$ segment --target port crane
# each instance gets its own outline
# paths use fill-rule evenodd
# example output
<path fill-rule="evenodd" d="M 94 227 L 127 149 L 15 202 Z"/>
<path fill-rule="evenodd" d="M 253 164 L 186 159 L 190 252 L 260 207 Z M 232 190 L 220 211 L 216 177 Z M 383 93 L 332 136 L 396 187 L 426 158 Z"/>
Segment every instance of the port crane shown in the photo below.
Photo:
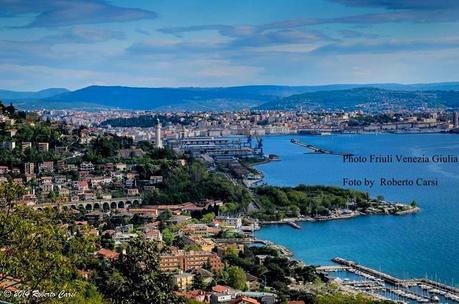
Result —
<path fill-rule="evenodd" d="M 256 141 L 256 145 L 254 148 L 255 153 L 261 155 L 263 155 L 263 141 L 262 137 L 255 135 L 256 136 L 249 135 L 247 140 L 251 147 L 252 147 L 252 139 L 254 136 Z"/>
<path fill-rule="evenodd" d="M 295 139 L 291 139 L 290 142 L 297 145 L 308 148 L 309 149 L 313 151 L 314 153 L 323 154 L 339 155 L 346 156 L 353 156 L 353 154 L 349 153 L 336 152 L 310 144 L 304 143 L 300 141 Z"/>

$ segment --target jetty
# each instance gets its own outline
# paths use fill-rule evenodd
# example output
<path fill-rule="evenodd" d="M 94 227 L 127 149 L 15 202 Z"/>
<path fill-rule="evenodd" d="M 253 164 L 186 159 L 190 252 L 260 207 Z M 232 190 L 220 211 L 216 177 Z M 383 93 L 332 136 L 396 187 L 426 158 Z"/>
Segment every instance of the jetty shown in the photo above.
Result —
<path fill-rule="evenodd" d="M 285 223 L 296 229 L 301 229 L 301 226 L 294 222 L 289 221 Z"/>
<path fill-rule="evenodd" d="M 280 220 L 276 221 L 263 221 L 259 223 L 263 225 L 276 224 L 286 224 L 296 229 L 301 229 L 301 226 L 294 222 L 295 221 L 285 220 Z"/>
<path fill-rule="evenodd" d="M 317 270 L 323 273 L 338 272 L 345 271 L 356 275 L 363 278 L 363 280 L 351 281 L 347 279 L 341 284 L 345 287 L 374 296 L 383 293 L 387 293 L 400 299 L 407 300 L 416 303 L 438 303 L 441 296 L 445 300 L 452 301 L 459 304 L 459 288 L 451 286 L 427 279 L 400 279 L 383 272 L 359 264 L 353 261 L 347 260 L 336 256 L 332 261 L 339 265 L 324 266 L 318 267 Z"/>
<path fill-rule="evenodd" d="M 353 154 L 349 153 L 345 153 L 333 151 L 325 148 L 320 147 L 310 144 L 304 143 L 300 141 L 295 139 L 291 139 L 290 142 L 297 145 L 304 147 L 305 147 L 311 150 L 315 153 L 324 154 L 336 155 L 347 156 L 353 156 Z"/>
<path fill-rule="evenodd" d="M 373 269 L 359 264 L 355 262 L 346 260 L 342 258 L 337 257 L 332 259 L 332 261 L 338 264 L 342 265 L 347 266 L 350 268 L 375 277 L 375 278 L 384 280 L 384 281 L 393 285 L 402 285 L 404 281 L 394 277 L 382 272 Z"/>

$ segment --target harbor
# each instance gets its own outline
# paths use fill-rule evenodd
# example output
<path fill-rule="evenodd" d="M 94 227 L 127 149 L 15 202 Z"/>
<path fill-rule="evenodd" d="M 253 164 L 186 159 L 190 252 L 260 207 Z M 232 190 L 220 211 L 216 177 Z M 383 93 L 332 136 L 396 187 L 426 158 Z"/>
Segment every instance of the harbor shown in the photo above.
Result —
<path fill-rule="evenodd" d="M 371 268 L 342 258 L 337 257 L 332 259 L 336 265 L 318 267 L 317 270 L 323 273 L 330 279 L 335 281 L 345 289 L 358 293 L 363 293 L 376 298 L 380 299 L 393 301 L 399 303 L 407 303 L 411 304 L 422 303 L 459 303 L 459 289 L 451 286 L 423 278 L 415 279 L 400 279 L 383 272 Z"/>

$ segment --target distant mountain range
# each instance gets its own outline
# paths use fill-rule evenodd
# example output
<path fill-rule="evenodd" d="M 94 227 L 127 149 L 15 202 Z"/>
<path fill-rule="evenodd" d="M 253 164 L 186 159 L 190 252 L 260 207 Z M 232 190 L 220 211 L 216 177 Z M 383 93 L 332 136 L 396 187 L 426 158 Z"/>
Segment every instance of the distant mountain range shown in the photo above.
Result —
<path fill-rule="evenodd" d="M 228 111 L 246 108 L 263 109 L 279 109 L 292 110 L 301 108 L 305 110 L 330 109 L 347 109 L 364 108 L 368 106 L 375 108 L 383 108 L 391 105 L 402 108 L 443 107 L 458 107 L 459 82 L 444 83 L 412 84 L 340 84 L 313 86 L 288 86 L 266 85 L 227 87 L 199 88 L 190 87 L 178 88 L 146 88 L 111 86 L 90 86 L 74 91 L 58 88 L 47 89 L 36 92 L 21 92 L 0 90 L 0 100 L 12 102 L 20 108 L 31 109 L 43 108 L 50 109 L 111 109 L 173 111 Z"/>
<path fill-rule="evenodd" d="M 459 91 L 412 91 L 390 90 L 375 88 L 352 88 L 354 89 L 311 92 L 294 95 L 257 106 L 255 109 L 264 110 L 303 110 L 307 111 L 328 110 L 366 110 L 372 112 L 392 111 L 415 110 L 422 111 L 428 109 L 459 108 Z"/>
<path fill-rule="evenodd" d="M 0 90 L 0 100 L 10 100 L 33 99 L 42 99 L 47 98 L 61 94 L 65 93 L 70 92 L 70 91 L 64 88 L 48 88 L 50 89 L 46 89 L 34 92 L 33 91 L 29 92 L 25 91 L 18 91 Z"/>

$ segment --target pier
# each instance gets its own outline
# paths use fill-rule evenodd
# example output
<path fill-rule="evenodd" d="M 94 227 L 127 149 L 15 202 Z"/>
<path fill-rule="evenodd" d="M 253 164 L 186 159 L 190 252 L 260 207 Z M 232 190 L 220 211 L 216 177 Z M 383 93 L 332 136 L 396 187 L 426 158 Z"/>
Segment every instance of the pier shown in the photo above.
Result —
<path fill-rule="evenodd" d="M 344 266 L 339 266 L 331 265 L 329 266 L 320 266 L 316 268 L 318 270 L 316 271 L 332 272 L 341 271 L 345 271 L 349 269 L 350 269 L 350 267 Z"/>
<path fill-rule="evenodd" d="M 291 139 L 290 142 L 297 145 L 308 148 L 309 149 L 316 153 L 323 154 L 337 155 L 346 156 L 352 156 L 354 155 L 350 153 L 346 153 L 338 152 L 319 147 L 311 144 L 307 144 L 300 141 L 299 140 Z"/>
<path fill-rule="evenodd" d="M 379 279 L 381 279 L 390 284 L 395 285 L 401 285 L 403 284 L 403 280 L 398 279 L 385 273 L 378 271 L 362 265 L 360 265 L 352 261 L 350 261 L 337 257 L 333 259 L 332 260 L 332 261 L 338 264 L 350 267 L 350 269 L 354 269 L 366 274 L 373 276 Z"/>
<path fill-rule="evenodd" d="M 405 280 L 397 278 L 385 273 L 342 258 L 337 257 L 331 260 L 339 265 L 322 266 L 316 269 L 324 273 L 346 271 L 362 278 L 362 280 L 352 281 L 346 280 L 341 284 L 345 287 L 350 288 L 358 292 L 362 292 L 372 296 L 380 296 L 389 294 L 392 298 L 407 300 L 416 303 L 437 303 L 445 301 L 452 303 L 459 303 L 459 288 L 451 286 L 427 279 L 411 279 Z"/>
<path fill-rule="evenodd" d="M 301 229 L 301 226 L 294 222 L 295 221 L 285 220 L 281 220 L 277 221 L 265 221 L 259 222 L 264 225 L 269 224 L 286 224 L 296 229 Z"/>

